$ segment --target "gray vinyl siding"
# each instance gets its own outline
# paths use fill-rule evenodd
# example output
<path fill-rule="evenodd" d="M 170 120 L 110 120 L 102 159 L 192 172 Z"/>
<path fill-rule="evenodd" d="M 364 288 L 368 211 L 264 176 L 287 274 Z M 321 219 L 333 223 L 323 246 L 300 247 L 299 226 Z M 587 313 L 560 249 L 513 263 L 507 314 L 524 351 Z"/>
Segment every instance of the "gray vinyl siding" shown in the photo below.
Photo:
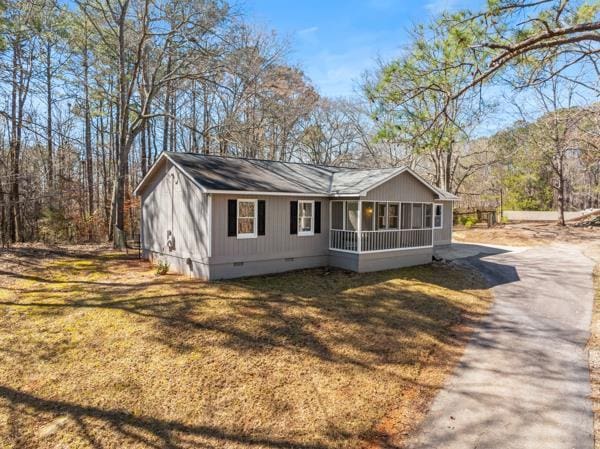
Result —
<path fill-rule="evenodd" d="M 262 195 L 206 194 L 181 171 L 166 160 L 161 164 L 141 191 L 141 242 L 144 256 L 153 261 L 162 260 L 169 262 L 171 271 L 209 280 L 232 278 L 273 273 L 328 265 L 359 272 L 373 271 L 427 263 L 431 261 L 432 248 L 424 248 L 361 254 L 343 253 L 329 250 L 330 197 L 316 197 Z M 403 173 L 368 193 L 363 201 L 440 202 L 444 204 L 442 229 L 434 230 L 434 245 L 442 245 L 451 243 L 452 221 L 452 202 L 435 200 L 433 192 L 408 173 Z M 228 236 L 228 199 L 243 199 L 265 200 L 265 235 L 243 239 Z M 321 232 L 310 236 L 300 236 L 290 233 L 290 202 L 300 200 L 321 201 Z M 175 249 L 170 252 L 167 246 L 167 231 L 172 231 L 175 241 Z"/>
<path fill-rule="evenodd" d="M 333 267 L 339 268 L 344 270 L 359 272 L 359 254 L 331 250 L 329 253 L 328 264 Z"/>
<path fill-rule="evenodd" d="M 453 205 L 453 201 L 436 201 L 436 203 L 444 204 L 443 205 L 442 229 L 434 229 L 434 246 L 443 245 L 447 245 L 451 244 L 452 238 Z"/>
<path fill-rule="evenodd" d="M 169 265 L 169 271 L 173 273 L 178 273 L 205 280 L 209 280 L 211 279 L 210 275 L 209 264 L 205 261 L 187 257 L 183 257 L 166 253 L 159 252 L 148 250 L 144 250 L 143 254 L 145 258 L 155 264 L 159 262 L 167 262 Z"/>
<path fill-rule="evenodd" d="M 278 273 L 295 270 L 320 267 L 328 265 L 328 256 L 306 256 L 308 257 L 268 259 L 264 260 L 248 261 L 241 263 L 210 263 L 210 280 L 214 280 L 227 279 Z"/>
<path fill-rule="evenodd" d="M 401 250 L 359 254 L 347 253 L 331 250 L 328 263 L 332 266 L 348 270 L 360 272 L 368 272 L 400 268 L 410 266 L 432 263 L 433 248 L 419 248 L 417 249 Z"/>
<path fill-rule="evenodd" d="M 281 260 L 288 258 L 327 256 L 328 252 L 329 218 L 329 198 L 316 198 L 277 196 L 262 196 L 213 194 L 212 203 L 212 256 L 210 260 L 210 264 L 230 263 L 263 260 Z M 227 200 L 242 198 L 265 200 L 265 235 L 254 238 L 240 239 L 234 236 L 227 236 Z M 300 200 L 321 201 L 321 233 L 310 236 L 300 236 L 290 234 L 290 202 Z"/>
<path fill-rule="evenodd" d="M 141 204 L 142 214 L 141 218 L 142 248 L 146 256 L 156 260 L 156 255 L 170 256 L 173 270 L 188 274 L 191 269 L 185 268 L 194 262 L 206 264 L 209 252 L 208 223 L 209 212 L 208 197 L 179 170 L 166 161 L 142 193 Z M 167 247 L 167 231 L 171 231 L 175 241 L 175 249 L 171 252 Z M 186 264 L 182 270 L 176 267 L 182 263 Z M 152 257 L 148 253 L 155 253 Z"/>
<path fill-rule="evenodd" d="M 426 202 L 433 202 L 434 198 L 433 192 L 422 183 L 409 173 L 404 172 L 367 193 L 365 200 L 384 201 Z"/>

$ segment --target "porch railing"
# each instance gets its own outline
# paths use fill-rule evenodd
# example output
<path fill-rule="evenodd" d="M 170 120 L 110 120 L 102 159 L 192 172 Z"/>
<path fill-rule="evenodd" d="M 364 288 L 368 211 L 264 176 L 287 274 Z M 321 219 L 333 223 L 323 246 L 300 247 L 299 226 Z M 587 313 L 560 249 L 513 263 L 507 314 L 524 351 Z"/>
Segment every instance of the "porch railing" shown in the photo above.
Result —
<path fill-rule="evenodd" d="M 330 230 L 330 248 L 337 249 L 341 249 L 347 251 L 351 251 L 355 252 L 358 251 L 358 232 L 354 231 L 344 230 Z"/>
<path fill-rule="evenodd" d="M 365 252 L 371 252 L 413 248 L 432 247 L 433 231 L 430 227 L 425 229 L 382 230 L 374 231 L 360 231 L 360 240 L 358 231 L 340 230 L 330 230 L 330 248 L 353 252 Z"/>

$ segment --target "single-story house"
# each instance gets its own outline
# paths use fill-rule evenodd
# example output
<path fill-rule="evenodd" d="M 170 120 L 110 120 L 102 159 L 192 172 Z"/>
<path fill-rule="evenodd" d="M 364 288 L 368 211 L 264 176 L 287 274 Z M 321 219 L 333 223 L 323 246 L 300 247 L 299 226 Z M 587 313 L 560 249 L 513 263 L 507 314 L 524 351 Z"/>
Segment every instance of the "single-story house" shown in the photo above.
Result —
<path fill-rule="evenodd" d="M 331 266 L 359 272 L 373 271 L 413 265 L 431 263 L 434 246 L 451 244 L 452 235 L 452 206 L 457 197 L 431 185 L 409 168 L 357 169 L 187 153 L 163 152 L 133 193 L 141 197 L 141 245 L 143 256 L 153 261 L 165 260 L 173 271 L 208 280 L 231 278 L 272 273 L 312 267 Z"/>

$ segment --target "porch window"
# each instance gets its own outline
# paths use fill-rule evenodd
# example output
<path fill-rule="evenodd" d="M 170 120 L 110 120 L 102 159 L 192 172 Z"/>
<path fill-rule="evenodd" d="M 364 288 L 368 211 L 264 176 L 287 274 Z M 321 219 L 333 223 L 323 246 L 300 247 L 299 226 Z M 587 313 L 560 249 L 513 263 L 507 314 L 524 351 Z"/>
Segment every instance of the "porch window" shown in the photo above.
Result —
<path fill-rule="evenodd" d="M 257 200 L 237 199 L 237 238 L 256 238 L 257 236 L 256 228 L 257 214 Z"/>
<path fill-rule="evenodd" d="M 307 235 L 314 235 L 314 201 L 298 201 L 298 236 Z"/>
<path fill-rule="evenodd" d="M 348 201 L 346 202 L 346 206 L 345 229 L 347 230 L 356 231 L 358 226 L 358 201 Z"/>
<path fill-rule="evenodd" d="M 331 228 L 335 230 L 344 230 L 344 201 L 331 201 Z"/>
<path fill-rule="evenodd" d="M 399 204 L 397 203 L 391 203 L 389 204 L 388 205 L 388 229 L 398 229 L 399 221 Z"/>
<path fill-rule="evenodd" d="M 412 216 L 411 212 L 412 210 L 412 204 L 408 203 L 402 203 L 401 206 L 401 229 L 411 229 L 412 227 Z"/>
<path fill-rule="evenodd" d="M 374 222 L 374 213 L 375 215 L 374 204 L 376 203 L 370 202 L 362 202 L 362 231 L 372 231 Z"/>
<path fill-rule="evenodd" d="M 431 228 L 432 226 L 432 204 L 423 204 L 424 223 L 423 227 L 426 228 Z"/>
<path fill-rule="evenodd" d="M 377 208 L 376 229 L 378 230 L 387 228 L 387 203 L 377 203 Z"/>
<path fill-rule="evenodd" d="M 443 227 L 443 221 L 442 217 L 443 213 L 443 205 L 441 204 L 437 204 L 435 205 L 434 224 L 434 228 L 438 229 Z"/>
<path fill-rule="evenodd" d="M 412 207 L 412 228 L 415 229 L 419 229 L 423 228 L 423 205 L 421 204 L 413 204 Z"/>

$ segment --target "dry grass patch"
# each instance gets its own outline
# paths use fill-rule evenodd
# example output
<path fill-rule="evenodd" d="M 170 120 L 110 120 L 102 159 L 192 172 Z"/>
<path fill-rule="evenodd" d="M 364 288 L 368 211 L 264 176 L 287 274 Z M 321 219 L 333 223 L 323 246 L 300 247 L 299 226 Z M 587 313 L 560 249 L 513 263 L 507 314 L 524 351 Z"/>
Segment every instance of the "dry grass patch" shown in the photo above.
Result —
<path fill-rule="evenodd" d="M 595 266 L 594 275 L 595 296 L 591 331 L 591 335 L 589 343 L 590 373 L 590 377 L 592 388 L 592 402 L 594 414 L 594 419 L 595 449 L 600 449 L 600 263 Z"/>
<path fill-rule="evenodd" d="M 546 245 L 558 242 L 584 243 L 592 239 L 600 239 L 600 228 L 581 228 L 570 225 L 562 227 L 554 223 L 540 222 L 523 222 L 500 225 L 490 228 L 484 225 L 478 225 L 470 229 L 457 226 L 453 233 L 453 240 L 457 242 L 472 243 L 485 243 L 509 246 L 527 246 Z"/>
<path fill-rule="evenodd" d="M 592 392 L 592 402 L 594 417 L 595 449 L 600 449 L 600 240 L 589 241 L 584 250 L 584 254 L 596 262 L 594 273 L 593 272 L 595 293 L 591 327 L 590 338 L 588 343 L 590 372 L 590 377 Z"/>
<path fill-rule="evenodd" d="M 491 297 L 479 278 L 468 272 L 445 266 L 427 266 L 362 275 L 340 271 L 314 270 L 209 284 L 171 275 L 157 278 L 148 264 L 119 254 L 101 252 L 90 255 L 66 252 L 41 262 L 32 249 L 5 255 L 1 259 L 38 260 L 21 271 L 5 267 L 0 278 L 0 407 L 0 448 L 303 448 L 382 447 L 400 443 L 424 413 L 428 403 L 459 356 L 468 337 L 470 325 L 487 311 Z"/>

